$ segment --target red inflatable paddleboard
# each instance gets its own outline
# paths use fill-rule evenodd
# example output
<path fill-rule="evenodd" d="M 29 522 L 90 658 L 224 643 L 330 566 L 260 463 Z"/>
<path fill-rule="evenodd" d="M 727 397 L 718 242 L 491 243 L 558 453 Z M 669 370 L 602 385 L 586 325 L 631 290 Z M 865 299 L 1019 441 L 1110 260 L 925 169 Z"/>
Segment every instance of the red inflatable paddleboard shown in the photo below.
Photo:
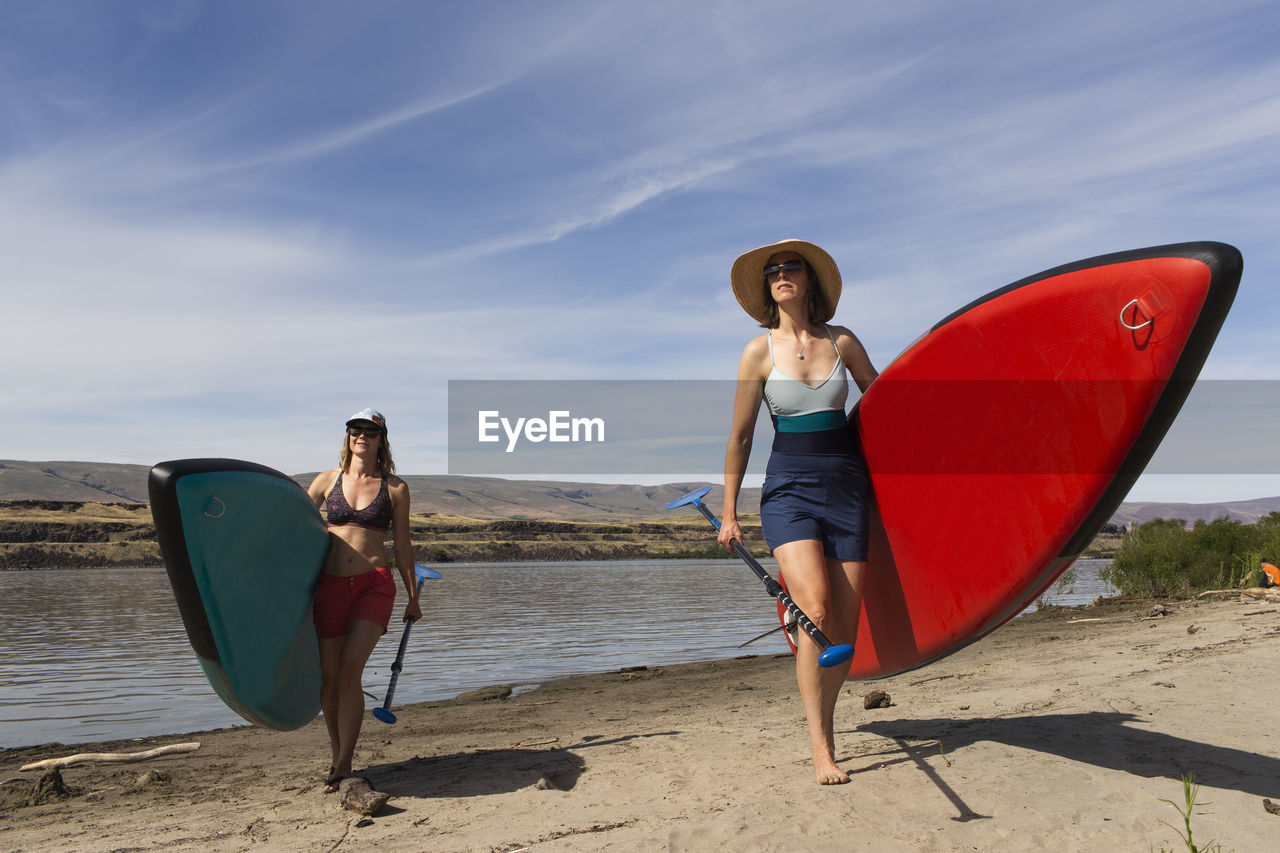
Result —
<path fill-rule="evenodd" d="M 881 677 L 922 666 L 979 639 L 1025 609 L 1075 560 L 1119 505 L 1155 451 L 1193 385 L 1235 296 L 1243 261 L 1235 247 L 1207 242 L 1171 245 L 1104 256 L 1053 269 L 992 292 L 939 322 L 886 368 L 849 415 L 861 437 L 873 491 L 868 568 L 851 678 Z"/>

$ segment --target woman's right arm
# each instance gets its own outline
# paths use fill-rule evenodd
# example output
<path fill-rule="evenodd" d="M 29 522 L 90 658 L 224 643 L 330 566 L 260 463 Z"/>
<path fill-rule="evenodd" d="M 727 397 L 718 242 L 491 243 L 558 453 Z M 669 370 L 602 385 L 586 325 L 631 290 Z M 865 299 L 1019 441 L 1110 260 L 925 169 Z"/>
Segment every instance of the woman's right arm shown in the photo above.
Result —
<path fill-rule="evenodd" d="M 737 500 L 750 456 L 756 421 L 763 395 L 763 386 L 767 376 L 761 365 L 767 363 L 765 338 L 762 336 L 751 341 L 744 350 L 738 370 L 732 423 L 726 449 L 724 469 L 724 502 L 718 541 L 731 551 L 731 542 L 743 538 L 737 520 Z"/>
<path fill-rule="evenodd" d="M 336 478 L 336 468 L 322 472 L 316 476 L 306 492 L 318 509 L 322 508 L 328 493 Z"/>

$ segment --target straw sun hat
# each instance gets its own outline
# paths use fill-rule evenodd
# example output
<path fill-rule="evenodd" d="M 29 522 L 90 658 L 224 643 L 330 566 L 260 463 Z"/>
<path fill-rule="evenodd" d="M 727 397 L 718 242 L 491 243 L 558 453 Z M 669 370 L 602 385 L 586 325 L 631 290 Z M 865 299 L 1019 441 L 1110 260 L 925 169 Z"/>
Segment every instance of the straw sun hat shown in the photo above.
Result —
<path fill-rule="evenodd" d="M 828 253 L 813 243 L 796 239 L 789 239 L 748 251 L 737 258 L 731 267 L 731 282 L 734 293 L 740 304 L 751 317 L 763 323 L 771 300 L 762 272 L 769 258 L 781 252 L 795 252 L 806 260 L 814 273 L 822 307 L 819 319 L 822 323 L 831 320 L 841 293 L 842 283 L 837 265 Z"/>

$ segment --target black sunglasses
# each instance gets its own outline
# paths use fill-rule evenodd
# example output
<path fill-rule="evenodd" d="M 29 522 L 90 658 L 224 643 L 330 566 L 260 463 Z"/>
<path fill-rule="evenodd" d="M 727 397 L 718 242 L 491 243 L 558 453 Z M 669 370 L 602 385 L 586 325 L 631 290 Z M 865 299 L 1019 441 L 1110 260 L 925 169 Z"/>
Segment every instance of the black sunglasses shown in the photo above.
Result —
<path fill-rule="evenodd" d="M 774 276 L 785 270 L 787 273 L 793 273 L 801 271 L 804 267 L 803 261 L 797 260 L 791 260 L 778 264 L 764 267 L 764 274 L 766 278 Z"/>
<path fill-rule="evenodd" d="M 365 428 L 357 427 L 348 427 L 347 432 L 350 437 L 363 436 L 367 438 L 377 437 L 381 435 L 381 429 L 377 427 L 369 427 Z"/>

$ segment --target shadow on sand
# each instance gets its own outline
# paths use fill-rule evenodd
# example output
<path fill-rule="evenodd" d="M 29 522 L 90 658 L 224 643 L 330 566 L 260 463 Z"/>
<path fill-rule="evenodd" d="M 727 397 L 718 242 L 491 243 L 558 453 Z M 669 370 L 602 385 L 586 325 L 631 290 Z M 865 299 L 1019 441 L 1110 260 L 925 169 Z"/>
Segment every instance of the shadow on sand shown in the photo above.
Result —
<path fill-rule="evenodd" d="M 560 790 L 572 790 L 587 765 L 579 751 L 648 738 L 674 736 L 681 732 L 669 731 L 625 736 L 611 739 L 589 737 L 568 747 L 543 749 L 517 748 L 477 751 L 425 758 L 415 757 L 406 761 L 370 766 L 358 774 L 369 778 L 375 789 L 399 797 L 431 798 L 436 797 L 470 797 L 509 792 L 541 784 Z"/>
<path fill-rule="evenodd" d="M 1148 721 L 1129 713 L 1092 712 L 1075 714 L 1053 714 L 965 720 L 939 719 L 876 721 L 858 726 L 856 732 L 874 734 L 896 741 L 897 747 L 876 754 L 881 759 L 866 770 L 907 761 L 923 764 L 923 757 L 957 753 L 963 748 L 982 741 L 996 742 L 1148 778 L 1164 777 L 1180 784 L 1182 776 L 1193 772 L 1198 785 L 1260 796 L 1275 796 L 1280 775 L 1280 759 L 1243 750 L 1204 743 L 1146 729 Z M 963 814 L 967 811 L 956 797 L 951 797 Z M 946 786 L 932 773 L 935 783 Z"/>

